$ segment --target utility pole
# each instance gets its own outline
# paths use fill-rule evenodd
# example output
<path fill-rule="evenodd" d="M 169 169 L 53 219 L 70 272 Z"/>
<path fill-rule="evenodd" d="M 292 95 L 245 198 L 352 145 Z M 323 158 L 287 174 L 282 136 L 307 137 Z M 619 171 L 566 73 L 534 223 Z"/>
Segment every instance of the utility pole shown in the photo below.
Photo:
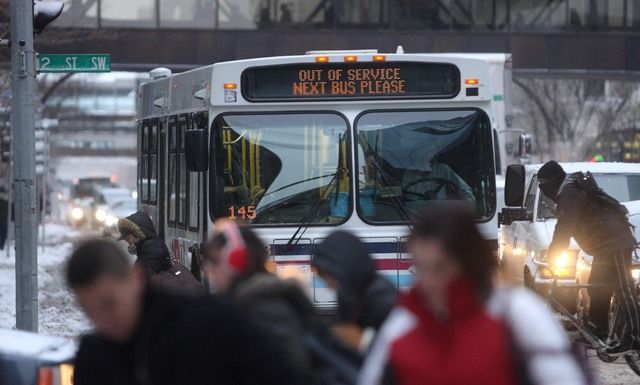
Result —
<path fill-rule="evenodd" d="M 33 11 L 33 2 L 29 0 L 11 0 L 11 54 L 12 68 L 11 72 L 12 102 L 11 122 L 13 154 L 13 190 L 15 217 L 15 261 L 16 283 L 16 329 L 38 332 L 37 240 L 37 209 L 35 178 L 35 99 L 36 54 L 34 50 Z"/>

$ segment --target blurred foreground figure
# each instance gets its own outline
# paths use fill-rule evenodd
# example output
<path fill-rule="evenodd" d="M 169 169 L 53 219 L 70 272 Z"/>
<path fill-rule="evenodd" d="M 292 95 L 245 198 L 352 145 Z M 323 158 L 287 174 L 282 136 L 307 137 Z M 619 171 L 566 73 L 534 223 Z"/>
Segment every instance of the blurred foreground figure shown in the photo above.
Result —
<path fill-rule="evenodd" d="M 79 246 L 73 253 L 68 262 L 66 274 L 68 284 L 75 293 L 79 304 L 97 331 L 82 338 L 75 362 L 74 385 L 162 385 L 249 384 L 298 385 L 297 379 L 292 377 L 288 364 L 283 358 L 275 342 L 254 330 L 246 318 L 239 314 L 231 304 L 217 297 L 176 297 L 154 291 L 145 285 L 145 274 L 140 266 L 131 267 L 127 256 L 114 242 L 105 240 L 91 240 Z"/>
<path fill-rule="evenodd" d="M 402 298 L 383 326 L 367 358 L 359 380 L 360 385 L 395 384 L 442 384 L 457 385 L 480 384 L 503 385 L 527 384 L 548 385 L 578 385 L 587 383 L 587 376 L 573 354 L 571 345 L 560 324 L 556 321 L 543 302 L 524 289 L 497 289 L 492 286 L 497 262 L 489 245 L 476 229 L 473 212 L 466 206 L 451 204 L 430 209 L 419 218 L 410 235 L 409 250 L 413 258 L 416 280 L 414 288 Z"/>
<path fill-rule="evenodd" d="M 345 231 L 335 231 L 317 246 L 312 262 L 313 266 L 329 287 L 335 290 L 337 294 L 339 323 L 335 328 L 336 333 L 345 343 L 362 352 L 366 351 L 375 334 L 381 326 L 396 303 L 397 291 L 390 281 L 377 272 L 375 262 L 368 252 L 367 246 L 354 235 Z"/>
<path fill-rule="evenodd" d="M 255 232 L 245 227 L 238 227 L 235 222 L 225 219 L 216 221 L 215 226 L 216 232 L 208 243 L 205 252 L 204 270 L 208 277 L 215 292 L 228 294 L 239 307 L 247 313 L 256 326 L 276 339 L 286 353 L 286 361 L 290 363 L 297 376 L 301 378 L 300 384 L 336 385 L 353 384 L 357 376 L 357 356 L 343 347 L 331 334 L 329 329 L 322 324 L 316 314 L 311 302 L 297 281 L 290 279 L 284 280 L 269 272 L 267 268 L 269 257 L 268 249 Z"/>
<path fill-rule="evenodd" d="M 136 264 L 144 268 L 148 282 L 152 285 L 167 291 L 182 294 L 203 294 L 202 286 L 193 274 L 178 262 L 173 262 L 170 253 L 163 240 L 157 236 L 152 220 L 146 213 L 139 211 L 118 221 L 118 229 L 121 235 L 118 240 L 127 240 L 129 253 L 137 256 Z"/>

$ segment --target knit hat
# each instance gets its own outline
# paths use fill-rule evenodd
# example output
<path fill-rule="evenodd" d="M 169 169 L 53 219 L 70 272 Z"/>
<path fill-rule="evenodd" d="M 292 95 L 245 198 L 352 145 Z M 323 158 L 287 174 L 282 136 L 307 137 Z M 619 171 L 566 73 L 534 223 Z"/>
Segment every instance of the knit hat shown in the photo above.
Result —
<path fill-rule="evenodd" d="M 555 161 L 552 160 L 545 163 L 540 169 L 538 173 L 538 179 L 547 181 L 548 180 L 560 179 L 564 179 L 566 175 L 565 171 L 563 170 L 562 166 Z"/>

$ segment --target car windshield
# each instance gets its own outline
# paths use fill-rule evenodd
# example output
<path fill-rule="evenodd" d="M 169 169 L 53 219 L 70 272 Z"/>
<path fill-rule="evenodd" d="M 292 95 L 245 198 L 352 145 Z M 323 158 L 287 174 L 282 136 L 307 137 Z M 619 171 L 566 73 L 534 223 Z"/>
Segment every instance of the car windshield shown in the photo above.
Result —
<path fill-rule="evenodd" d="M 621 202 L 640 200 L 640 174 L 623 174 L 619 173 L 613 174 L 601 173 L 593 175 L 598 184 L 605 192 Z M 557 217 L 556 206 L 554 202 L 543 193 L 540 196 L 538 207 L 538 218 L 544 220 L 549 219 L 553 219 Z"/>
<path fill-rule="evenodd" d="M 492 137 L 488 118 L 483 112 L 475 109 L 461 110 L 385 111 L 364 113 L 355 123 L 358 143 L 358 212 L 369 222 L 394 222 L 412 220 L 416 214 L 435 202 L 443 200 L 464 200 L 473 202 L 481 218 L 491 218 L 495 209 L 495 179 Z"/>
<path fill-rule="evenodd" d="M 344 221 L 350 213 L 350 192 L 349 173 L 345 172 L 349 162 L 348 125 L 344 118 L 334 113 L 288 113 L 281 114 L 225 115 L 216 119 L 213 134 L 216 173 L 212 181 L 212 212 L 214 217 L 225 216 L 248 223 L 259 224 L 292 224 L 309 223 L 334 224 Z"/>
<path fill-rule="evenodd" d="M 129 198 L 130 199 L 121 200 L 114 202 L 111 206 L 113 209 L 121 211 L 128 211 L 135 212 L 137 208 L 136 205 L 136 200 Z"/>

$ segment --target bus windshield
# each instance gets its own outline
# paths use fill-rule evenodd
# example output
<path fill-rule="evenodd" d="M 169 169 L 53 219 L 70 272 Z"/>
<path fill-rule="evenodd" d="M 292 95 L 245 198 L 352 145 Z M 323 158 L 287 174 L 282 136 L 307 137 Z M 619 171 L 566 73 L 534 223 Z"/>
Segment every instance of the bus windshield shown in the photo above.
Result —
<path fill-rule="evenodd" d="M 367 222 L 400 222 L 412 220 L 416 214 L 435 202 L 443 200 L 466 200 L 474 203 L 481 219 L 491 218 L 495 209 L 495 178 L 492 136 L 489 120 L 483 112 L 475 109 L 455 110 L 387 111 L 366 112 L 355 122 L 358 145 L 357 165 L 358 169 L 358 212 Z"/>
<path fill-rule="evenodd" d="M 348 124 L 344 118 L 334 113 L 281 113 L 277 114 L 248 114 L 244 115 L 228 114 L 217 118 L 213 127 L 216 176 L 213 185 L 214 203 L 217 216 L 226 216 L 246 223 L 259 224 L 335 224 L 343 222 L 351 212 L 350 201 L 351 192 L 347 168 L 349 156 Z"/>

